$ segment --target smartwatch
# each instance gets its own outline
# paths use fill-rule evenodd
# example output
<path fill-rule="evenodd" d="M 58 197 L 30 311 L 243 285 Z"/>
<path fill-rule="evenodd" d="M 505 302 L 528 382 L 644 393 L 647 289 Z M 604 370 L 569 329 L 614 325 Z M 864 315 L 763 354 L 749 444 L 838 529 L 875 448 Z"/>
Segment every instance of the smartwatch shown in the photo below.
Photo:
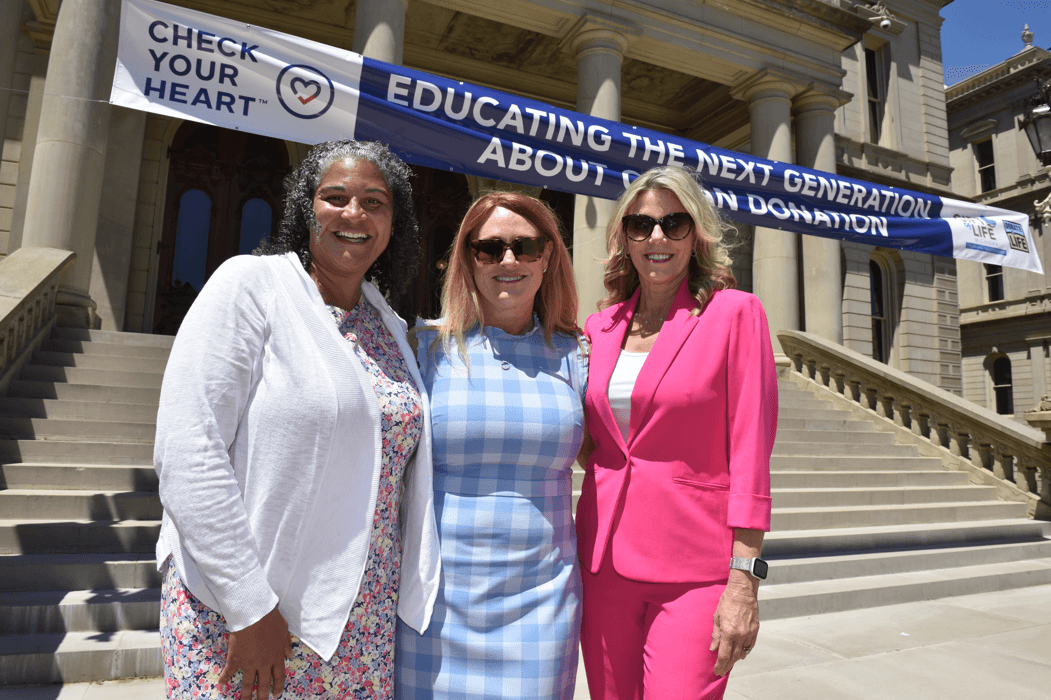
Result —
<path fill-rule="evenodd" d="M 767 562 L 759 558 L 746 558 L 732 557 L 730 561 L 730 568 L 746 571 L 758 579 L 762 580 L 767 578 L 768 570 Z"/>

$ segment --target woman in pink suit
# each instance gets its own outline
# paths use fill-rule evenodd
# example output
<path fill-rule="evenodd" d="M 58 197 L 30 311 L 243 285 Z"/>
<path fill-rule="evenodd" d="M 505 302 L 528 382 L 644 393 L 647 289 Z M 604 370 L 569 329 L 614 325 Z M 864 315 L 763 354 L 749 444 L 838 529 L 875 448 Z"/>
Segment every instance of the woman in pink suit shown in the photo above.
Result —
<path fill-rule="evenodd" d="M 593 451 L 584 450 L 586 472 L 576 518 L 583 583 L 582 653 L 592 699 L 722 699 L 729 670 L 749 653 L 759 632 L 757 590 L 767 565 L 759 558 L 764 532 L 770 528 L 769 462 L 776 430 L 777 404 L 776 374 L 766 316 L 756 296 L 737 291 L 723 237 L 725 226 L 690 172 L 669 166 L 644 172 L 622 195 L 607 229 L 606 297 L 585 325 L 593 346 L 585 405 Z"/>

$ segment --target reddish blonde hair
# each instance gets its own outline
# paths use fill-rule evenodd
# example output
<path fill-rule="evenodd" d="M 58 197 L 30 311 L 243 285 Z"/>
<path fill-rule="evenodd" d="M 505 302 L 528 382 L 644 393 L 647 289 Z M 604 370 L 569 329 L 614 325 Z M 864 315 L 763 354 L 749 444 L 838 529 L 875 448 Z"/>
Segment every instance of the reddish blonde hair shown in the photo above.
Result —
<path fill-rule="evenodd" d="M 576 323 L 578 301 L 569 254 L 563 241 L 559 219 L 544 202 L 529 196 L 512 192 L 495 192 L 484 195 L 474 202 L 466 214 L 451 247 L 441 297 L 443 318 L 439 330 L 438 341 L 448 347 L 453 339 L 466 361 L 464 334 L 476 324 L 486 325 L 473 275 L 475 261 L 469 246 L 470 239 L 486 222 L 497 208 L 503 208 L 524 218 L 548 241 L 549 261 L 533 306 L 543 328 L 545 339 L 550 345 L 552 333 L 579 334 L 580 330 Z"/>
<path fill-rule="evenodd" d="M 679 167 L 658 167 L 647 171 L 633 181 L 617 201 L 615 210 L 607 225 L 607 253 L 610 257 L 605 263 L 604 286 L 609 294 L 598 303 L 599 309 L 604 309 L 631 297 L 639 285 L 639 276 L 629 256 L 622 219 L 633 202 L 643 192 L 664 189 L 675 195 L 694 221 L 694 243 L 687 276 L 687 284 L 698 305 L 694 313 L 702 311 L 713 293 L 718 290 L 736 288 L 736 279 L 731 271 L 731 260 L 724 237 L 733 228 L 723 220 L 711 201 L 710 196 L 697 180 L 697 175 Z"/>

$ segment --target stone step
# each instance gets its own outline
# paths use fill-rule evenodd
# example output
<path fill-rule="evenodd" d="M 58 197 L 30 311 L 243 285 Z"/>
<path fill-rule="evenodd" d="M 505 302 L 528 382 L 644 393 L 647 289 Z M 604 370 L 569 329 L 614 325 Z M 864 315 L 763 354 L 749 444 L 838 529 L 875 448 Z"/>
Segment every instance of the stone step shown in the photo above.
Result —
<path fill-rule="evenodd" d="M 0 635 L 0 685 L 21 685 L 90 682 L 122 678 L 150 677 L 163 675 L 163 667 L 159 635 L 156 630 L 126 630 L 110 633 L 87 632 L 41 635 Z"/>
<path fill-rule="evenodd" d="M 779 619 L 911 602 L 1040 585 L 1051 583 L 1051 558 L 939 569 L 759 587 L 760 615 L 763 620 Z"/>
<path fill-rule="evenodd" d="M 117 370 L 93 369 L 84 369 L 73 367 L 61 367 L 30 364 L 23 367 L 20 377 L 24 380 L 100 386 L 159 389 L 163 375 L 158 372 L 132 372 Z"/>
<path fill-rule="evenodd" d="M 153 443 L 157 427 L 151 423 L 105 421 L 97 420 L 74 420 L 42 418 L 0 417 L 0 437 L 13 439 L 67 440 L 118 442 Z"/>
<path fill-rule="evenodd" d="M 97 343 L 170 349 L 174 341 L 174 336 L 147 334 L 116 331 L 107 331 L 56 326 L 53 330 L 51 336 L 51 340 L 71 340 Z"/>
<path fill-rule="evenodd" d="M 878 470 L 854 471 L 850 470 L 813 472 L 809 470 L 797 470 L 772 471 L 771 476 L 771 484 L 774 489 L 812 488 L 866 488 L 918 486 L 957 486 L 969 484 L 969 479 L 966 473 L 939 469 L 929 470 Z"/>
<path fill-rule="evenodd" d="M 779 396 L 778 403 L 780 409 L 791 409 L 795 411 L 803 411 L 809 409 L 836 409 L 831 401 L 817 398 L 811 393 L 801 393 L 797 394 L 783 394 Z"/>
<path fill-rule="evenodd" d="M 4 519 L 31 521 L 42 519 L 50 520 L 139 521 L 161 520 L 163 512 L 158 492 L 129 492 L 65 490 L 19 489 L 0 490 L 0 513 Z"/>
<path fill-rule="evenodd" d="M 1027 519 L 1013 518 L 1005 520 L 933 523 L 918 527 L 914 525 L 887 525 L 867 527 L 771 531 L 765 535 L 763 547 L 764 556 L 783 557 L 857 554 L 907 549 L 964 546 L 1013 542 L 1037 541 L 1051 537 L 1051 523 Z"/>
<path fill-rule="evenodd" d="M 15 417 L 44 418 L 55 420 L 85 420 L 156 425 L 157 406 L 138 403 L 97 402 L 33 398 L 0 398 L 0 415 Z"/>
<path fill-rule="evenodd" d="M 157 588 L 161 585 L 161 577 L 153 551 L 146 553 L 73 553 L 17 554 L 0 555 L 0 592 L 46 591 L 64 591 Z"/>
<path fill-rule="evenodd" d="M 871 451 L 882 453 L 880 445 L 894 445 L 894 435 L 890 433 L 884 433 L 872 431 L 859 431 L 851 429 L 826 430 L 812 429 L 797 429 L 783 428 L 779 426 L 776 434 L 775 449 L 787 443 L 805 443 L 814 444 L 819 451 L 829 453 L 835 450 L 844 443 L 868 446 Z"/>
<path fill-rule="evenodd" d="M 807 417 L 808 413 L 793 413 L 778 415 L 778 430 L 803 430 L 836 431 L 845 430 L 853 432 L 875 432 L 870 421 L 860 421 L 845 417 L 837 419 L 814 419 Z"/>
<path fill-rule="evenodd" d="M 994 501 L 986 502 L 925 503 L 921 504 L 800 508 L 774 508 L 772 514 L 772 530 L 779 531 L 822 530 L 840 528 L 850 528 L 998 520 L 1026 517 L 1026 504 L 1020 503 Z"/>
<path fill-rule="evenodd" d="M 998 502 L 996 487 L 967 484 L 955 486 L 929 486 L 842 488 L 826 488 L 772 489 L 773 505 L 778 508 L 802 508 L 922 504 L 956 502 Z"/>
<path fill-rule="evenodd" d="M 122 630 L 159 630 L 160 588 L 139 589 L 86 590 L 78 591 L 36 591 L 0 593 L 0 628 L 10 635 L 58 634 L 72 632 L 114 632 Z"/>
<path fill-rule="evenodd" d="M 968 546 L 949 547 L 814 557 L 769 558 L 770 572 L 764 586 L 891 574 L 1011 562 L 1051 557 L 1051 538 L 1036 541 L 999 543 Z"/>
<path fill-rule="evenodd" d="M 809 408 L 799 411 L 807 420 L 823 420 L 854 421 L 850 412 L 845 410 L 833 409 L 830 404 L 830 408 Z"/>
<path fill-rule="evenodd" d="M 773 454 L 778 456 L 811 455 L 823 458 L 834 457 L 853 457 L 857 456 L 882 459 L 918 456 L 918 452 L 915 446 L 893 444 L 893 435 L 890 444 L 850 443 L 823 444 L 817 440 L 791 442 L 793 441 L 775 442 Z"/>
<path fill-rule="evenodd" d="M 155 416 L 160 392 L 159 388 L 67 384 L 62 382 L 14 380 L 9 385 L 8 397 L 101 403 L 146 404 Z"/>
<path fill-rule="evenodd" d="M 0 439 L 0 464 L 16 462 L 35 462 L 57 464 L 92 464 L 137 465 L 152 464 L 153 445 L 149 443 L 124 443 L 69 440 L 20 440 Z"/>
<path fill-rule="evenodd" d="M 0 524 L 0 554 L 36 554 L 73 552 L 82 553 L 94 552 L 99 553 L 145 553 L 154 551 L 160 528 L 160 521 L 39 520 L 28 521 L 1 519 Z"/>
<path fill-rule="evenodd" d="M 863 455 L 851 456 L 805 455 L 784 455 L 775 453 L 771 459 L 771 470 L 785 470 L 794 471 L 809 470 L 815 472 L 833 471 L 894 470 L 933 470 L 941 467 L 941 459 L 911 456 L 891 457 Z"/>
<path fill-rule="evenodd" d="M 110 343 L 65 339 L 56 339 L 52 338 L 44 341 L 41 345 L 40 350 L 48 352 L 71 353 L 117 357 L 142 358 L 166 360 L 170 354 L 170 348 L 166 347 Z"/>
<path fill-rule="evenodd" d="M 62 367 L 143 373 L 163 373 L 168 358 L 142 358 L 122 356 L 112 356 L 97 354 L 65 353 L 44 351 L 39 350 L 33 354 L 32 364 L 38 366 Z"/>
<path fill-rule="evenodd" d="M 45 464 L 31 461 L 22 463 L 0 464 L 0 476 L 8 488 L 21 489 L 44 489 L 116 491 L 158 491 L 158 478 L 151 464 L 129 465 L 95 464 Z"/>

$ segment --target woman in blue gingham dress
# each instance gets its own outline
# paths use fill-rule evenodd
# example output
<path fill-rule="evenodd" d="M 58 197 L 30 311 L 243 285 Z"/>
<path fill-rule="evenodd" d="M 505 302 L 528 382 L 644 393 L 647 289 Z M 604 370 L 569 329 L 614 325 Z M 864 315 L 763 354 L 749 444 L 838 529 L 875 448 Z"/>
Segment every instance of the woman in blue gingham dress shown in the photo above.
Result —
<path fill-rule="evenodd" d="M 456 342 L 445 344 L 438 336 L 438 327 L 418 332 L 418 353 L 424 385 L 431 399 L 435 503 L 441 546 L 442 576 L 430 626 L 422 636 L 399 621 L 396 648 L 396 696 L 401 700 L 510 698 L 570 700 L 573 694 L 578 654 L 580 583 L 572 513 L 572 466 L 583 439 L 583 399 L 587 373 L 586 356 L 577 335 L 555 332 L 546 341 L 544 323 L 530 312 L 523 334 L 511 334 L 498 327 L 476 325 L 462 335 L 467 363 Z M 453 253 L 448 276 L 454 280 L 465 261 Z M 513 272 L 526 264 L 508 255 Z M 484 281 L 478 280 L 478 293 L 485 299 Z M 530 262 L 541 276 L 540 260 Z"/>

